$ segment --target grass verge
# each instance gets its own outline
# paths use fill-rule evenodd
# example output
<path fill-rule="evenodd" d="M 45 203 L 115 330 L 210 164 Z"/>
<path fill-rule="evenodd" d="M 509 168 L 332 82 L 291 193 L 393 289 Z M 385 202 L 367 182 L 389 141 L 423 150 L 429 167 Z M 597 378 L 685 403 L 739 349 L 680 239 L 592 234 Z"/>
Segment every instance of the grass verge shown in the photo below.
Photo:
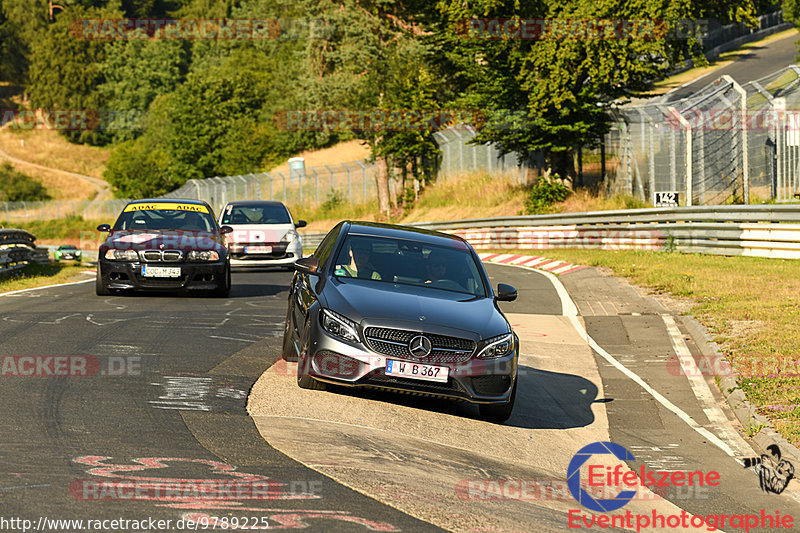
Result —
<path fill-rule="evenodd" d="M 800 447 L 800 262 L 788 260 L 627 250 L 597 250 L 556 249 L 536 252 L 553 258 L 584 265 L 609 267 L 614 273 L 654 292 L 682 298 L 689 305 L 686 313 L 694 316 L 705 326 L 740 377 L 739 384 L 751 402 L 787 440 Z M 517 250 L 513 253 L 531 254 L 532 250 Z"/>
<path fill-rule="evenodd" d="M 31 264 L 21 269 L 0 275 L 0 293 L 32 288 L 86 279 L 86 275 L 80 274 L 86 270 L 85 266 L 70 264 L 51 263 L 43 265 Z"/>

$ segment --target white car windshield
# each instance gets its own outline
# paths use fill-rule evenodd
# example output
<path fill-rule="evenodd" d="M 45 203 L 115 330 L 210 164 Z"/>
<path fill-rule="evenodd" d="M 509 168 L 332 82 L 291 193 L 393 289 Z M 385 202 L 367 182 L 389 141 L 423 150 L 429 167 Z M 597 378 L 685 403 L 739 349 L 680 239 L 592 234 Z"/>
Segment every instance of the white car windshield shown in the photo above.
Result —
<path fill-rule="evenodd" d="M 291 215 L 283 205 L 275 204 L 265 204 L 263 205 L 228 205 L 223 212 L 221 224 L 227 225 L 248 224 L 288 224 L 292 223 Z"/>

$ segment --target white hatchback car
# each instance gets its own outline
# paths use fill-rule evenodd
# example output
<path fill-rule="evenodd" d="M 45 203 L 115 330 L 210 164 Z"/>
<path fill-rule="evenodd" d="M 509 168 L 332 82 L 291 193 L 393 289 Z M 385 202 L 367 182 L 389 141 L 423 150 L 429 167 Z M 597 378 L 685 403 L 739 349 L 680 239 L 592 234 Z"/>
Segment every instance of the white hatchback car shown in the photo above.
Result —
<path fill-rule="evenodd" d="M 295 261 L 303 257 L 302 240 L 296 229 L 306 226 L 306 221 L 300 219 L 295 223 L 289 210 L 281 201 L 235 201 L 227 203 L 222 210 L 219 222 L 233 228 L 232 232 L 226 235 L 230 258 L 231 267 L 258 267 L 279 266 L 292 270 Z"/>

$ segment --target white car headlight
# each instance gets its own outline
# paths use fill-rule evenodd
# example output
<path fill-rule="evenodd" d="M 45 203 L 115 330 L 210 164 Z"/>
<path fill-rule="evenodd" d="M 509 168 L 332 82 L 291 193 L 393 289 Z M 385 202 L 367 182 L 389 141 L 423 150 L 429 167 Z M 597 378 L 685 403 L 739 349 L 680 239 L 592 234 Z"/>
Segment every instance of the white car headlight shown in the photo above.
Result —
<path fill-rule="evenodd" d="M 292 229 L 291 228 L 284 236 L 281 240 L 284 241 L 291 243 L 293 241 L 298 238 L 298 234 L 296 230 Z"/>
<path fill-rule="evenodd" d="M 322 309 L 321 315 L 321 322 L 324 329 L 329 333 L 344 340 L 351 342 L 360 342 L 360 338 L 357 331 L 357 326 L 355 322 L 339 314 L 327 309 Z"/>
<path fill-rule="evenodd" d="M 219 260 L 219 256 L 218 252 L 208 250 L 204 251 L 192 250 L 187 255 L 187 259 L 191 261 L 214 261 Z"/>
<path fill-rule="evenodd" d="M 109 249 L 105 254 L 104 258 L 109 260 L 124 261 L 135 261 L 139 260 L 138 254 L 135 250 L 127 249 L 123 250 L 117 249 Z"/>
<path fill-rule="evenodd" d="M 515 341 L 513 332 L 494 337 L 486 340 L 483 343 L 483 347 L 480 351 L 477 357 L 480 358 L 487 359 L 501 357 L 509 355 L 513 353 L 515 349 Z"/>

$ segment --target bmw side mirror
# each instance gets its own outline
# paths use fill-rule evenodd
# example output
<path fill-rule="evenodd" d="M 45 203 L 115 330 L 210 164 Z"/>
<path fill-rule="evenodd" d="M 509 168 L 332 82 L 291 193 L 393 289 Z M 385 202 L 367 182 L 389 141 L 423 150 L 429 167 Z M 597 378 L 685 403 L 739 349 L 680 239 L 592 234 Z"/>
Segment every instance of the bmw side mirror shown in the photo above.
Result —
<path fill-rule="evenodd" d="M 501 301 L 514 301 L 517 297 L 517 290 L 513 286 L 503 283 L 499 283 L 497 289 L 496 300 Z"/>
<path fill-rule="evenodd" d="M 307 224 L 308 223 L 304 220 L 298 220 L 296 224 L 295 225 L 296 228 L 301 228 L 306 226 Z"/>
<path fill-rule="evenodd" d="M 234 231 L 232 227 L 230 226 L 224 225 L 220 227 L 220 234 L 224 235 L 230 233 Z"/>
<path fill-rule="evenodd" d="M 298 260 L 294 263 L 294 267 L 296 271 L 307 274 L 311 274 L 318 275 L 319 262 L 317 258 L 312 256 L 304 258 Z"/>
<path fill-rule="evenodd" d="M 111 228 L 109 224 L 99 224 L 96 229 L 99 231 L 104 232 L 108 232 L 112 229 Z"/>

